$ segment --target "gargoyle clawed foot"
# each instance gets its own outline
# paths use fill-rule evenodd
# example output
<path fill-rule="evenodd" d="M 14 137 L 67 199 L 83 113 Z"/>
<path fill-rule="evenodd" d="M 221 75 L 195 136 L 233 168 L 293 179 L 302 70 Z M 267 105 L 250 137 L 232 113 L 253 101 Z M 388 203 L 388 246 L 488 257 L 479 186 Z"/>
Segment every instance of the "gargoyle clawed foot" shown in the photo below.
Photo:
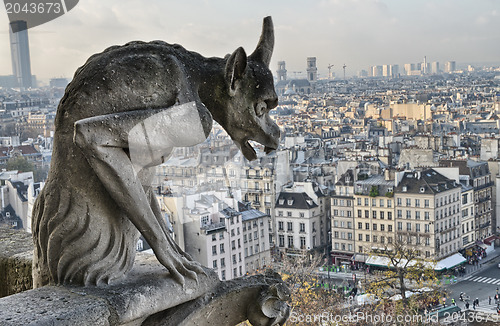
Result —
<path fill-rule="evenodd" d="M 176 254 L 175 251 L 171 253 L 168 249 L 161 252 L 162 253 L 155 252 L 156 255 L 159 261 L 169 272 L 172 278 L 178 283 L 185 287 L 185 277 L 195 280 L 198 284 L 198 274 L 206 274 L 201 265 L 197 262 L 189 259 L 183 255 Z"/>

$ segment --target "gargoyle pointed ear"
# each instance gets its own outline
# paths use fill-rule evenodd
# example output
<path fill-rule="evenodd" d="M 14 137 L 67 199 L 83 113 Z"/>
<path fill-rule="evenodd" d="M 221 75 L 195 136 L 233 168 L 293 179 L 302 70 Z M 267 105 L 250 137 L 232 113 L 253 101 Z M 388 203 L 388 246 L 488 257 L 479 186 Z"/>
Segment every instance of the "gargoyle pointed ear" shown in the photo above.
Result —
<path fill-rule="evenodd" d="M 268 68 L 269 66 L 274 46 L 274 31 L 272 19 L 270 16 L 264 18 L 263 22 L 263 26 L 261 36 L 257 46 L 253 53 L 248 57 L 252 60 L 257 61 L 264 63 Z"/>
<path fill-rule="evenodd" d="M 240 47 L 234 51 L 229 58 L 226 64 L 225 71 L 226 69 L 226 78 L 230 85 L 231 92 L 235 90 L 235 82 L 243 77 L 247 64 L 247 58 L 244 48 Z"/>

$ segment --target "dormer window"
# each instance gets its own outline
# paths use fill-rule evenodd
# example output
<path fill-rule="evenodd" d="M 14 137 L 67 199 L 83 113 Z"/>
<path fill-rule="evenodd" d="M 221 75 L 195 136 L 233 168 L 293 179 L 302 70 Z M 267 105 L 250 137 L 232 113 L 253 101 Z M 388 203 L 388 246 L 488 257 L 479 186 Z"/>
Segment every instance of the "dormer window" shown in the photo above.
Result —
<path fill-rule="evenodd" d="M 309 205 L 312 206 L 313 204 L 312 200 L 308 199 L 309 200 L 306 200 Z"/>
<path fill-rule="evenodd" d="M 421 186 L 423 187 L 420 187 L 420 193 L 424 193 L 425 191 L 425 187 Z"/>
<path fill-rule="evenodd" d="M 284 203 L 284 199 L 279 199 L 279 205 L 283 205 Z"/>
<path fill-rule="evenodd" d="M 288 199 L 287 202 L 287 204 L 291 206 L 292 205 L 293 205 L 294 200 L 292 199 Z"/>
<path fill-rule="evenodd" d="M 402 188 L 402 192 L 407 192 L 407 186 L 403 186 Z"/>

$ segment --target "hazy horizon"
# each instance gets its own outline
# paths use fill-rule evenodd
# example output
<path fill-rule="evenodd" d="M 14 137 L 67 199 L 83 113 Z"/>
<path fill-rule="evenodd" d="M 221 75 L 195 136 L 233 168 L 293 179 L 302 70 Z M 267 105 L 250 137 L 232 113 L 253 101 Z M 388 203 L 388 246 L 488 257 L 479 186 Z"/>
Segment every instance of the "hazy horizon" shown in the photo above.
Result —
<path fill-rule="evenodd" d="M 252 52 L 259 37 L 262 18 L 271 14 L 275 25 L 276 43 L 270 69 L 275 73 L 278 61 L 285 60 L 289 78 L 294 78 L 294 72 L 305 72 L 307 57 L 317 57 L 319 77 L 327 77 L 329 63 L 334 65 L 332 71 L 339 77 L 343 76 L 342 65 L 347 64 L 346 75 L 351 76 L 374 65 L 397 64 L 414 63 L 422 62 L 425 55 L 428 62 L 439 61 L 442 69 L 446 61 L 456 61 L 457 66 L 467 63 L 500 63 L 500 2 L 493 0 L 468 1 L 464 0 L 415 1 L 379 0 L 342 0 L 300 1 L 261 1 L 197 0 L 169 3 L 160 0 L 144 1 L 123 0 L 81 1 L 73 10 L 52 21 L 29 30 L 30 49 L 32 72 L 40 80 L 56 77 L 71 78 L 75 70 L 85 62 L 88 57 L 112 45 L 121 44 L 134 40 L 148 41 L 158 39 L 171 43 L 178 43 L 205 56 L 222 56 L 233 51 L 239 46 L 243 46 L 248 54 Z M 2 9 L 0 16 L 0 75 L 12 75 L 7 13 Z"/>

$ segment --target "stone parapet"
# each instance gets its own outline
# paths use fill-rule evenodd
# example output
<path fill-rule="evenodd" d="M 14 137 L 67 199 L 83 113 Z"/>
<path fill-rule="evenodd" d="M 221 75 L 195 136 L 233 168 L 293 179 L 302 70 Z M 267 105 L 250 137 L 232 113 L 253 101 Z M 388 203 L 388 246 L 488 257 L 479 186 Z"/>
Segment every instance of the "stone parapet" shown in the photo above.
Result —
<path fill-rule="evenodd" d="M 24 231 L 12 229 L 5 225 L 0 225 L 0 297 L 2 297 L 18 293 L 32 288 L 32 271 L 33 247 L 32 236 Z"/>

